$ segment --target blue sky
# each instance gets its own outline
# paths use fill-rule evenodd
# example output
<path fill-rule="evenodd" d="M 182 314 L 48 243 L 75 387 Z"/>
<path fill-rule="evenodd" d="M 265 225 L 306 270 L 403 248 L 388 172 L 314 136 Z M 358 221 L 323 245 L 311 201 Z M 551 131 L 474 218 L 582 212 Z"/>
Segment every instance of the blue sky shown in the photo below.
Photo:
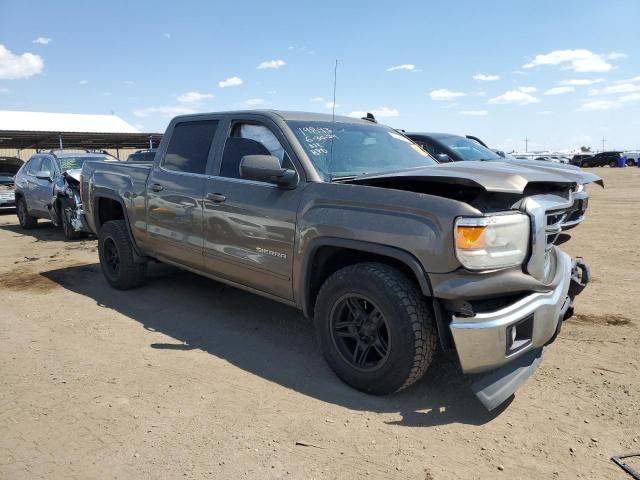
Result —
<path fill-rule="evenodd" d="M 495 147 L 524 149 L 524 136 L 530 137 L 529 148 L 564 148 L 589 145 L 599 149 L 604 136 L 607 148 L 640 148 L 640 4 L 639 0 L 579 1 L 450 1 L 446 2 L 320 1 L 149 2 L 112 0 L 108 2 L 0 0 L 0 109 L 80 113 L 114 113 L 145 131 L 162 131 L 173 114 L 247 108 L 272 108 L 330 112 L 334 60 L 339 59 L 336 114 L 373 111 L 381 122 L 406 130 L 437 131 L 477 135 Z"/>

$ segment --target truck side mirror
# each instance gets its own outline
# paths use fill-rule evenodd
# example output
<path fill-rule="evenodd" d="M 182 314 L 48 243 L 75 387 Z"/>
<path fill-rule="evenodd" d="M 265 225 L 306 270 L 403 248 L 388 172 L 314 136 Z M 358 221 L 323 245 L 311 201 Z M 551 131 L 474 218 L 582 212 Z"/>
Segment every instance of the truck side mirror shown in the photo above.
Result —
<path fill-rule="evenodd" d="M 436 157 L 437 161 L 441 163 L 446 163 L 454 161 L 446 154 L 438 154 Z"/>
<path fill-rule="evenodd" d="M 52 181 L 52 175 L 50 171 L 38 171 L 35 176 L 36 176 L 37 179 L 44 180 Z"/>
<path fill-rule="evenodd" d="M 276 157 L 271 155 L 246 155 L 241 158 L 239 169 L 240 177 L 252 180 L 274 183 L 283 187 L 292 187 L 295 183 L 297 174 L 294 170 L 282 168 L 280 164 L 280 160 Z"/>

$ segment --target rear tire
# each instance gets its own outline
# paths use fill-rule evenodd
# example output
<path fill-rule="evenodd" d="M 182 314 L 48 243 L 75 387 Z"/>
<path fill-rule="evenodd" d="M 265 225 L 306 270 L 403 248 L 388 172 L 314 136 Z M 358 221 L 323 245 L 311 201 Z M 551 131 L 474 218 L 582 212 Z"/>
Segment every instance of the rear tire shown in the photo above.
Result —
<path fill-rule="evenodd" d="M 103 274 L 108 283 L 114 288 L 121 290 L 133 289 L 143 284 L 146 278 L 147 263 L 135 262 L 134 252 L 132 243 L 125 220 L 113 220 L 105 223 L 100 229 L 98 247 L 100 263 Z"/>
<path fill-rule="evenodd" d="M 616 166 L 616 162 L 612 161 L 610 162 L 609 163 L 609 167 L 611 168 L 615 168 Z"/>
<path fill-rule="evenodd" d="M 634 160 L 635 159 L 628 159 L 627 162 L 627 166 L 632 167 L 636 166 L 636 164 Z"/>
<path fill-rule="evenodd" d="M 16 210 L 20 226 L 26 230 L 35 228 L 37 225 L 37 218 L 29 214 L 27 205 L 24 197 L 20 196 L 17 201 Z"/>
<path fill-rule="evenodd" d="M 321 288 L 316 302 L 315 327 L 319 345 L 329 365 L 344 382 L 361 391 L 377 395 L 384 395 L 401 390 L 413 384 L 424 375 L 434 356 L 437 335 L 431 309 L 414 283 L 398 270 L 380 263 L 362 263 L 343 268 L 329 277 Z"/>
<path fill-rule="evenodd" d="M 62 198 L 59 203 L 60 207 L 59 216 L 65 239 L 70 241 L 80 238 L 81 232 L 75 231 L 71 223 L 71 218 L 74 206 L 70 200 L 66 198 Z"/>

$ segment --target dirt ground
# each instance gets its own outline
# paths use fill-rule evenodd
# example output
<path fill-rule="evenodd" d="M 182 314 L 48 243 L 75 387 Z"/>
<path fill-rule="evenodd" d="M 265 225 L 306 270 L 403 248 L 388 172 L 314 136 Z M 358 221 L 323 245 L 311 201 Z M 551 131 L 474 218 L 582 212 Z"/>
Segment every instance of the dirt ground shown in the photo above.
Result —
<path fill-rule="evenodd" d="M 149 283 L 136 291 L 121 292 L 110 289 L 99 272 L 95 239 L 64 243 L 61 232 L 43 221 L 35 231 L 21 231 L 14 214 L 0 215 L 0 478 L 205 478 L 401 478 L 405 479 L 536 478 L 629 479 L 609 458 L 613 455 L 640 450 L 640 326 L 640 220 L 636 212 L 640 201 L 640 169 L 594 169 L 605 178 L 607 189 L 590 186 L 591 202 L 587 220 L 564 246 L 571 254 L 583 256 L 592 268 L 593 281 L 576 302 L 576 317 L 566 323 L 558 340 L 546 349 L 542 366 L 510 403 L 489 414 L 475 400 L 452 355 L 442 356 L 413 389 L 380 399 L 362 394 L 341 383 L 327 367 L 316 348 L 310 324 L 296 310 L 172 268 L 154 265 Z"/>

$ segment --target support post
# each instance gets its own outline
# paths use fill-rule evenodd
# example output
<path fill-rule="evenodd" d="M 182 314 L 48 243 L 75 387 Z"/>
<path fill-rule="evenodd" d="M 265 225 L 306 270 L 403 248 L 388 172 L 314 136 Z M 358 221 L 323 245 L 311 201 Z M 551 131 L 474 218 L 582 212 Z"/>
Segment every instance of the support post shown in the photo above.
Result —
<path fill-rule="evenodd" d="M 62 150 L 63 150 L 63 141 L 62 136 L 63 135 L 59 134 L 59 149 Z"/>

